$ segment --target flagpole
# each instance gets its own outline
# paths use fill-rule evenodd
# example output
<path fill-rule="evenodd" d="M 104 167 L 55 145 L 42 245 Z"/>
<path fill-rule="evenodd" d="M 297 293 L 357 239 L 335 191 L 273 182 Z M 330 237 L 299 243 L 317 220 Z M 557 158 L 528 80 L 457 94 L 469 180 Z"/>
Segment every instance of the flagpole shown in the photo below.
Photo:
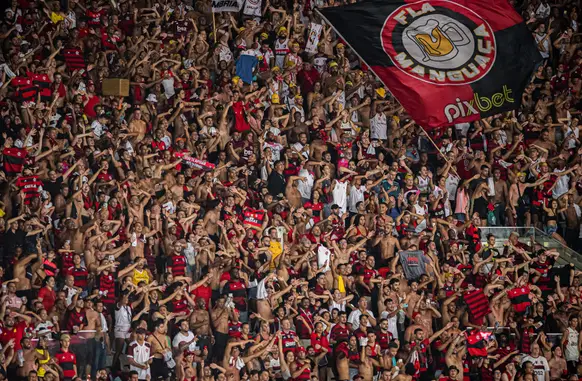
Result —
<path fill-rule="evenodd" d="M 389 89 L 389 87 L 380 77 L 374 70 L 372 66 L 367 63 L 351 45 L 346 38 L 345 39 L 342 35 L 326 17 L 321 13 L 319 9 L 315 8 L 315 12 L 329 25 L 330 25 L 337 34 L 339 36 L 343 39 L 348 46 L 358 57 L 372 72 L 379 79 L 381 83 Z M 438 154 L 449 164 L 449 161 L 423 127 L 419 126 L 425 133 L 429 140 L 434 146 L 437 150 Z M 456 175 L 460 177 L 454 167 L 451 165 L 451 169 Z M 392 91 L 391 93 L 392 95 L 401 106 L 402 104 L 396 97 Z"/>
<path fill-rule="evenodd" d="M 442 153 L 440 149 L 425 129 L 421 126 L 419 126 L 423 131 L 428 139 L 433 145 L 439 154 L 445 161 L 446 163 L 451 165 L 450 170 L 454 172 L 458 177 L 460 177 L 458 173 L 454 167 L 453 168 L 453 163 L 450 163 L 450 162 L 446 156 Z"/>
<path fill-rule="evenodd" d="M 214 42 L 216 45 L 217 39 L 216 30 L 215 13 L 213 10 L 212 14 L 213 28 Z"/>

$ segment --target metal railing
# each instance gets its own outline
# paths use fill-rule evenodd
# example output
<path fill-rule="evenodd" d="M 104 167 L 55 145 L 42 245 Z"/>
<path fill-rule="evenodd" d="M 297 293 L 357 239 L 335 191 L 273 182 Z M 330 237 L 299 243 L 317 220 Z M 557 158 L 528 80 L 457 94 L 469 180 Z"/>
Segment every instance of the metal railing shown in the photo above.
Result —
<path fill-rule="evenodd" d="M 534 227 L 481 227 L 482 237 L 484 243 L 486 240 L 486 236 L 491 233 L 496 237 L 496 245 L 498 248 L 502 248 L 504 243 L 509 237 L 512 232 L 517 232 L 519 236 L 519 241 L 526 244 L 531 244 L 531 239 L 544 248 L 549 250 L 554 249 L 560 253 L 558 264 L 563 265 L 573 263 L 576 268 L 582 270 L 582 255 L 581 255 L 554 238 L 548 235 L 544 232 Z"/>

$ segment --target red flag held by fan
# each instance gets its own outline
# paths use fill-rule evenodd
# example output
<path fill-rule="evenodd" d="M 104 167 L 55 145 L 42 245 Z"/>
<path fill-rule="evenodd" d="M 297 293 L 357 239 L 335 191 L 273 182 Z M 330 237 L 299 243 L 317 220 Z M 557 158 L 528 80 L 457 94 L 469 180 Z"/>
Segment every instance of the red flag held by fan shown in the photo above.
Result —
<path fill-rule="evenodd" d="M 467 346 L 467 350 L 470 355 L 474 357 L 487 357 L 487 341 L 491 336 L 493 332 L 485 332 L 478 330 L 472 330 L 471 332 L 465 333 Z"/>

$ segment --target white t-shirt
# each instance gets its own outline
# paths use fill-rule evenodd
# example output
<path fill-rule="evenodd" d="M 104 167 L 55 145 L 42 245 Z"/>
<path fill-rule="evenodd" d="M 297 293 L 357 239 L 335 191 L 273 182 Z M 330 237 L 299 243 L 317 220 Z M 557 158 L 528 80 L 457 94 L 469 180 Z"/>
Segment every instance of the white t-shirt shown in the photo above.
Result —
<path fill-rule="evenodd" d="M 296 142 L 293 146 L 293 148 L 299 152 L 301 152 L 304 148 L 306 146 L 299 142 Z M 309 157 L 309 153 L 307 150 L 306 152 L 302 152 L 301 155 L 305 157 L 307 160 Z"/>
<path fill-rule="evenodd" d="M 271 149 L 272 153 L 272 158 L 275 162 L 276 161 L 280 160 L 280 154 L 284 147 L 280 144 L 276 142 L 265 142 L 263 146 L 263 150 L 267 147 Z"/>
<path fill-rule="evenodd" d="M 194 339 L 195 335 L 190 331 L 189 330 L 185 336 L 182 332 L 178 332 L 174 338 L 172 342 L 172 345 L 174 349 L 178 349 L 180 345 L 180 343 L 185 343 L 190 342 Z"/>
<path fill-rule="evenodd" d="M 175 81 L 174 77 L 170 77 L 162 80 L 162 84 L 166 98 L 169 99 L 173 96 L 175 95 L 174 83 Z"/>
<path fill-rule="evenodd" d="M 304 176 L 307 180 L 308 181 L 304 181 L 300 180 L 298 183 L 298 190 L 300 193 L 302 198 L 310 199 L 311 197 L 312 190 L 314 185 L 314 177 L 309 171 L 305 169 L 301 169 L 298 174 L 300 176 Z"/>
<path fill-rule="evenodd" d="M 348 323 L 352 325 L 352 330 L 355 330 L 359 328 L 360 320 L 359 320 L 362 313 L 359 309 L 355 309 L 357 310 L 352 311 L 349 316 L 348 319 Z M 372 311 L 368 310 L 366 314 L 374 319 L 374 315 Z M 369 321 L 368 323 L 368 327 L 371 327 L 371 323 Z"/>
<path fill-rule="evenodd" d="M 141 365 L 147 364 L 150 359 L 151 355 L 151 347 L 149 343 L 145 341 L 140 345 L 137 341 L 133 341 L 129 346 L 127 357 L 129 358 L 133 358 L 134 361 Z M 136 367 L 137 366 L 130 365 L 130 371 L 137 371 L 139 379 L 146 379 L 150 374 L 150 368 L 144 369 Z"/>
<path fill-rule="evenodd" d="M 525 362 L 529 361 L 533 364 L 534 370 L 534 374 L 537 378 L 537 381 L 545 381 L 545 374 L 550 371 L 550 367 L 546 358 L 542 356 L 535 358 L 529 355 L 522 358 L 522 366 Z"/>
<path fill-rule="evenodd" d="M 550 14 L 551 8 L 549 4 L 543 4 L 543 3 L 539 5 L 536 11 L 536 17 L 539 18 L 547 18 Z"/>
<path fill-rule="evenodd" d="M 371 139 L 375 139 L 386 140 L 387 138 L 387 116 L 383 113 L 379 113 L 373 116 L 370 120 L 370 135 Z"/>
<path fill-rule="evenodd" d="M 550 50 L 549 38 L 545 39 L 542 45 L 543 46 L 543 50 L 538 47 L 539 50 L 541 55 L 544 59 L 548 58 L 550 55 Z M 536 33 L 534 34 L 536 42 L 538 44 L 545 38 L 546 34 L 538 35 L 540 34 Z"/>
<path fill-rule="evenodd" d="M 564 194 L 568 192 L 569 188 L 570 175 L 565 175 L 560 177 L 556 180 L 556 184 L 552 191 L 553 197 L 555 199 L 557 199 Z M 554 169 L 553 173 L 555 173 L 559 174 L 565 171 L 565 167 L 563 170 Z"/>
<path fill-rule="evenodd" d="M 348 197 L 348 201 L 349 211 L 353 213 L 357 213 L 357 209 L 356 206 L 358 202 L 363 201 L 364 201 L 365 197 L 364 198 L 364 193 L 367 189 L 365 185 L 361 185 L 358 187 L 352 185 L 350 191 L 350 193 Z"/>

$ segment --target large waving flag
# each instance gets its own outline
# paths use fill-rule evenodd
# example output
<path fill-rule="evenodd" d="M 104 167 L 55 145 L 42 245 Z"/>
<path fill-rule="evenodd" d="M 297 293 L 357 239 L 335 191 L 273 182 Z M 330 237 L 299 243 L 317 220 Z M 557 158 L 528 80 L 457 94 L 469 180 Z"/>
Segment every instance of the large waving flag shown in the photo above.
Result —
<path fill-rule="evenodd" d="M 521 101 L 521 96 L 536 67 L 542 60 L 532 35 L 519 15 L 506 0 L 425 0 L 421 1 L 381 0 L 323 9 L 319 12 L 380 79 L 417 122 L 426 129 L 472 121 L 502 112 L 517 109 Z"/>

